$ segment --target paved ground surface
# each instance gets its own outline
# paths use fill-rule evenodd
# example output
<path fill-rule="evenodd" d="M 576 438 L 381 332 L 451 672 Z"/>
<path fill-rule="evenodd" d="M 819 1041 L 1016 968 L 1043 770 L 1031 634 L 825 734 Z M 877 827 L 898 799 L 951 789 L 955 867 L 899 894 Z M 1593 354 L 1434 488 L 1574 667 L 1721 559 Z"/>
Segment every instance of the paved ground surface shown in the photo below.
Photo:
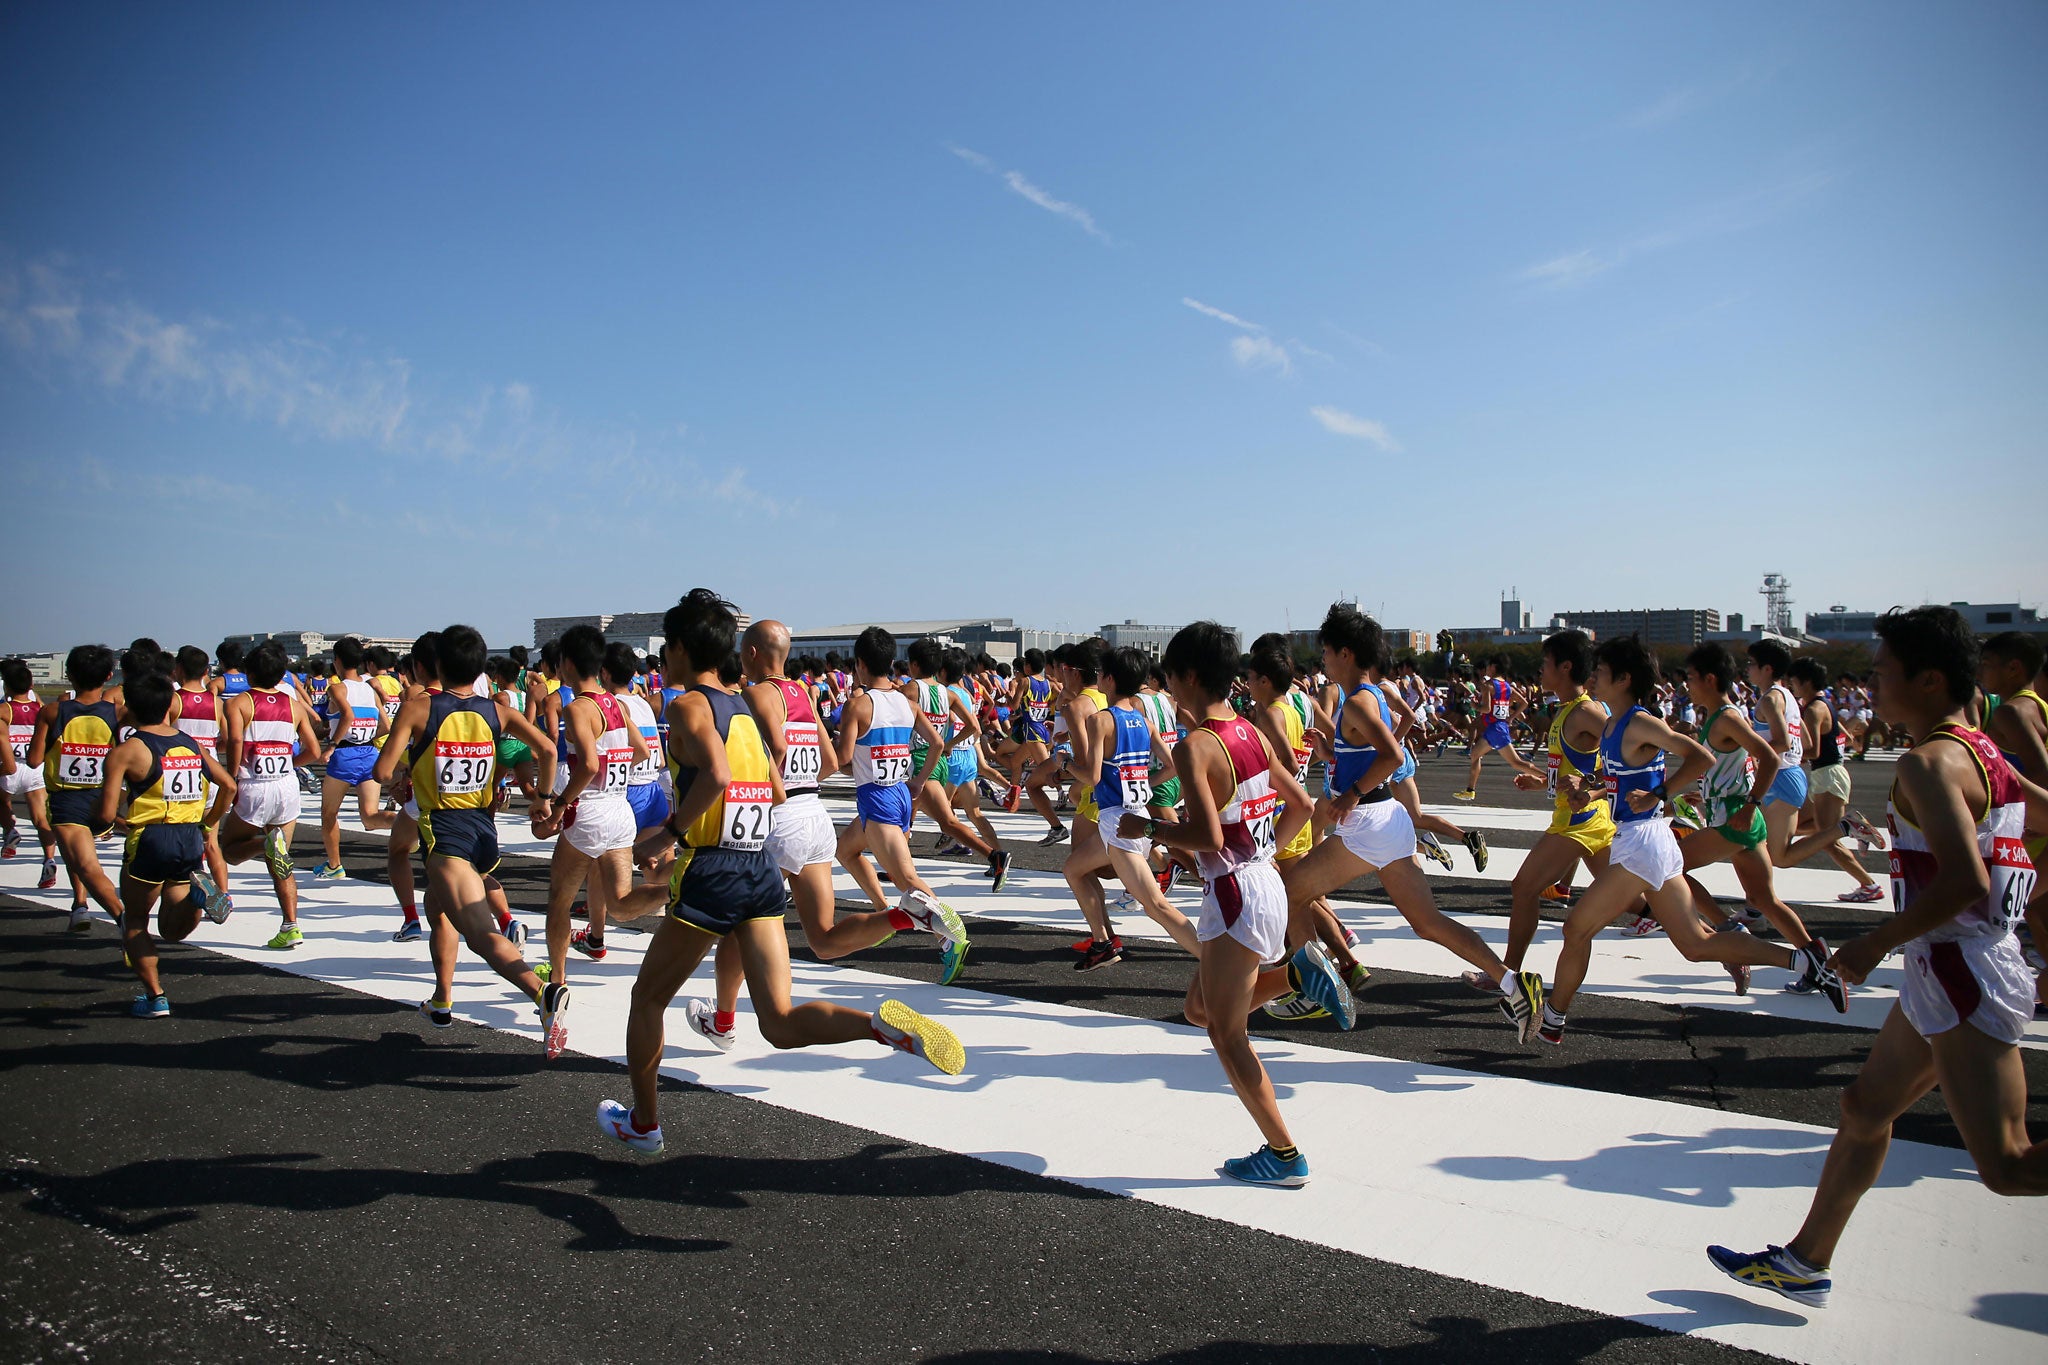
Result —
<path fill-rule="evenodd" d="M 406 1004 L 194 945 L 166 953 L 177 1015 L 142 1025 L 120 1014 L 132 987 L 104 924 L 85 937 L 61 933 L 61 895 L 7 897 L 0 923 L 0 1208 L 0 1358 L 12 1360 L 523 1359 L 605 1360 L 1293 1361 L 1319 1349 L 1362 1360 L 1712 1361 L 1750 1354 L 1709 1336 L 1776 1330 L 1794 1358 L 1834 1358 L 1797 1335 L 1798 1316 L 1726 1295 L 1706 1270 L 1649 1296 L 1669 1311 L 1611 1315 L 1505 1287 L 1475 1259 L 1471 1277 L 1374 1258 L 1374 1228 L 1283 1237 L 1258 1215 L 1213 1217 L 1047 1175 L 1013 1152 L 986 1159 L 909 1139 L 884 1115 L 867 1128 L 774 1102 L 676 1080 L 667 1156 L 638 1162 L 603 1144 L 586 1119 L 595 1096 L 623 1090 L 615 1038 L 545 1065 L 530 1038 L 484 1026 L 431 1034 Z M 1715 1111 L 1740 1124 L 1826 1126 L 1870 1035 L 1851 1026 L 1602 996 L 1580 1008 L 1565 1056 L 1511 1048 L 1488 1002 L 1454 984 L 1448 959 L 1439 975 L 1380 968 L 1356 1032 L 1260 1020 L 1260 1035 L 1341 1063 L 1340 1054 L 1477 1073 L 1515 1095 L 1612 1096 Z M 971 981 L 981 1008 L 1023 1014 L 1058 1007 L 1066 1021 L 1175 1021 L 1189 968 L 1169 947 L 1135 942 L 1121 967 L 1077 976 L 1065 948 L 1074 931 L 977 918 Z M 2035 1261 L 1979 1297 L 1967 1317 L 2002 1328 L 1986 1358 L 2039 1359 L 2014 1343 L 2048 1346 L 2048 1278 Z M 858 959 L 858 972 L 925 991 L 936 974 L 930 947 L 902 938 Z M 1935 1099 L 1902 1121 L 1898 1135 L 1942 1165 L 1967 1166 Z M 1504 909 L 1501 883 L 1444 877 L 1435 883 L 1447 909 Z M 516 905 L 538 907 L 546 866 L 513 858 L 503 874 Z M 365 881 L 382 878 L 382 842 L 351 834 L 344 862 Z M 1807 916 L 1831 940 L 1849 936 L 1874 916 L 1849 906 Z M 1423 763 L 1424 799 L 1442 800 L 1463 778 L 1457 759 Z M 2048 1126 L 2048 1057 L 2027 1053 L 2036 1131 Z M 1323 1169 L 1375 1162 L 1375 1133 L 1358 1132 L 1355 1150 L 1319 1149 Z M 1535 807 L 1489 764 L 1481 806 Z M 1241 1120 L 1214 1139 L 1220 1156 L 1252 1145 Z M 1503 1150 L 1528 1137 L 1523 1113 L 1501 1113 Z M 1009 1147 L 994 1090 L 990 1134 L 977 1152 Z M 1032 849 L 1019 866 L 1056 868 L 1060 851 Z M 1873 762 L 1857 772 L 1866 796 L 1890 770 Z M 1956 1196 L 1963 1236 L 1984 1205 Z M 1526 847 L 1536 836 L 1504 829 L 1495 846 Z M 1515 1256 L 1570 1255 L 1534 1240 Z"/>

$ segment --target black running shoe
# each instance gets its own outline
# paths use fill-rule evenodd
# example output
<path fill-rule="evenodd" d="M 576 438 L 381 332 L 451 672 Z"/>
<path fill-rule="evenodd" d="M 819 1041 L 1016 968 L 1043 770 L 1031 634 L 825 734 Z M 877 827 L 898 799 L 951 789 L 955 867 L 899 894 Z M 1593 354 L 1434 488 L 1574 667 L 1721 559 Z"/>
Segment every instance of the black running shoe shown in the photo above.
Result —
<path fill-rule="evenodd" d="M 991 880 L 991 891 L 1001 891 L 1007 882 L 1011 865 L 1011 854 L 1005 850 L 997 850 L 990 855 L 988 874 Z"/>
<path fill-rule="evenodd" d="M 1487 868 L 1490 856 L 1487 841 L 1482 831 L 1474 830 L 1466 832 L 1464 842 L 1474 860 L 1475 870 L 1483 873 Z"/>
<path fill-rule="evenodd" d="M 1093 941 L 1077 960 L 1074 969 L 1078 972 L 1085 972 L 1120 962 L 1122 945 L 1120 938 L 1113 937 L 1106 941 Z"/>
<path fill-rule="evenodd" d="M 1066 841 L 1070 836 L 1070 830 L 1063 824 L 1053 828 L 1039 842 L 1039 846 L 1043 847 L 1056 845 Z"/>

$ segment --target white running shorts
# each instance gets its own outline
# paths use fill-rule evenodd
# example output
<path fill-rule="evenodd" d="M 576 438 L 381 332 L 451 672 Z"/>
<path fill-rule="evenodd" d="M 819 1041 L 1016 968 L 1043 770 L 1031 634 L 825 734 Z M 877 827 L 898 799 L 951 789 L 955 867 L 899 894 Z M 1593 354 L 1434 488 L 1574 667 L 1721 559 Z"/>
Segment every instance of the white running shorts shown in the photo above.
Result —
<path fill-rule="evenodd" d="M 23 796 L 30 792 L 45 790 L 44 770 L 40 767 L 34 767 L 25 762 L 18 763 L 15 773 L 0 778 L 0 793 L 8 797 Z"/>
<path fill-rule="evenodd" d="M 244 782 L 238 788 L 233 807 L 234 815 L 253 827 L 268 829 L 293 824 L 300 818 L 302 794 L 295 779 L 289 778 L 259 782 Z"/>
<path fill-rule="evenodd" d="M 1416 843 L 1413 821 L 1408 811 L 1397 799 L 1386 799 L 1358 805 L 1334 827 L 1334 832 L 1354 855 L 1375 868 L 1391 865 L 1414 856 Z"/>
<path fill-rule="evenodd" d="M 774 808 L 771 827 L 765 848 L 783 874 L 794 875 L 811 865 L 833 863 L 836 852 L 836 828 L 817 793 L 804 793 Z"/>
<path fill-rule="evenodd" d="M 592 859 L 614 850 L 632 848 L 637 836 L 636 820 L 632 809 L 622 792 L 597 797 L 583 796 L 577 801 L 572 813 L 573 820 L 564 827 L 561 836 L 573 849 Z"/>
<path fill-rule="evenodd" d="M 1967 1022 L 1991 1039 L 2008 1044 L 2019 1044 L 2034 1016 L 2035 978 L 2013 933 L 1933 943 L 1922 938 L 1908 942 L 1903 951 L 1904 974 L 1898 1001 L 1909 1023 L 1924 1037 L 1931 1037 Z"/>
<path fill-rule="evenodd" d="M 1206 883 L 1196 928 L 1198 940 L 1205 943 L 1227 935 L 1256 954 L 1261 965 L 1272 965 L 1287 957 L 1288 896 L 1280 873 L 1271 861 L 1248 864 L 1233 875 Z"/>
<path fill-rule="evenodd" d="M 1683 855 L 1667 818 L 1655 817 L 1636 821 L 1618 822 L 1610 848 L 1610 862 L 1638 877 L 1655 890 L 1683 872 Z"/>
<path fill-rule="evenodd" d="M 1153 841 L 1146 837 L 1126 839 L 1117 834 L 1117 826 L 1121 818 L 1126 812 L 1126 806 L 1102 807 L 1097 816 L 1098 827 L 1104 846 L 1133 853 L 1142 858 L 1149 857 Z"/>

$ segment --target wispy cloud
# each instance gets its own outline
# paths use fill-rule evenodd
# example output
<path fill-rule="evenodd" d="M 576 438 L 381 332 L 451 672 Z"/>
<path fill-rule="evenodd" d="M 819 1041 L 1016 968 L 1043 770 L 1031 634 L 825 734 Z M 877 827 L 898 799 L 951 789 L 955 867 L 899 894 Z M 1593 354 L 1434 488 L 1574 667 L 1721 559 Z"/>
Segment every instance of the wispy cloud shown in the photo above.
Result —
<path fill-rule="evenodd" d="M 977 170 L 998 178 L 1014 193 L 1038 207 L 1074 223 L 1097 240 L 1111 245 L 1112 240 L 1086 208 L 1076 203 L 1060 199 L 1016 169 L 1001 170 L 993 160 L 980 152 L 956 144 L 945 143 L 946 150 Z"/>
<path fill-rule="evenodd" d="M 1272 338 L 1264 326 L 1189 296 L 1182 296 L 1181 303 L 1196 312 L 1239 329 L 1246 334 L 1231 339 L 1229 347 L 1232 357 L 1240 367 L 1249 371 L 1269 371 L 1281 377 L 1289 377 L 1294 373 L 1296 358 L 1310 358 L 1326 364 L 1336 364 L 1335 357 L 1296 338 L 1279 341 Z"/>
<path fill-rule="evenodd" d="M 1293 369 L 1292 361 L 1285 349 L 1265 335 L 1242 335 L 1232 339 L 1230 345 L 1231 354 L 1240 367 L 1252 371 L 1271 370 L 1283 376 L 1291 374 Z"/>
<path fill-rule="evenodd" d="M 1191 297 L 1183 296 L 1181 302 L 1186 306 L 1200 313 L 1239 328 L 1253 332 L 1262 333 L 1268 330 L 1261 325 L 1246 320 L 1219 308 L 1204 303 Z"/>
<path fill-rule="evenodd" d="M 1720 77 L 1672 89 L 1647 104 L 1630 111 L 1621 119 L 1624 126 L 1638 130 L 1655 129 L 1684 118 L 1735 93 L 1769 74 L 1770 67 L 1763 61 L 1748 61 Z"/>
<path fill-rule="evenodd" d="M 1402 449 L 1382 423 L 1330 406 L 1314 406 L 1309 412 L 1328 432 L 1350 438 L 1368 441 L 1385 453 L 1398 453 Z"/>

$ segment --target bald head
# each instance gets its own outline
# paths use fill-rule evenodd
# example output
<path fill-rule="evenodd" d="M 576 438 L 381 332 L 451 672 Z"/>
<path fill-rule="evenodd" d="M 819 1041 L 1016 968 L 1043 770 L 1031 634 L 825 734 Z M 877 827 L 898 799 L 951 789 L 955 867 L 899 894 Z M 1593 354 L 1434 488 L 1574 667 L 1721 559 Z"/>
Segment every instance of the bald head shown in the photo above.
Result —
<path fill-rule="evenodd" d="M 790 633 L 785 624 L 772 618 L 754 621 L 743 634 L 740 651 L 743 668 L 750 682 L 780 675 L 786 662 L 790 646 Z"/>

